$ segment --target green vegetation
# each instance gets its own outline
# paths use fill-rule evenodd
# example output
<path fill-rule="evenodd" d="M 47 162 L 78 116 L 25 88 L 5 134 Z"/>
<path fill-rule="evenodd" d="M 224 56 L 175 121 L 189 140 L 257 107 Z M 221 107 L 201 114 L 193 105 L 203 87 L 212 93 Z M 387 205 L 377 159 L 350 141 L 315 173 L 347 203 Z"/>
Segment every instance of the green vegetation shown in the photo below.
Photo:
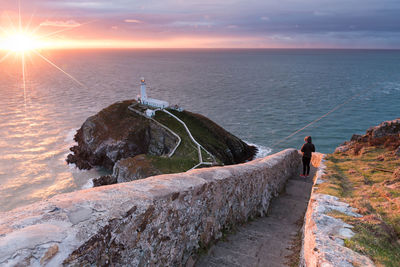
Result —
<path fill-rule="evenodd" d="M 232 164 L 243 162 L 250 159 L 251 160 L 257 152 L 257 148 L 252 146 L 248 146 L 238 138 L 226 131 L 221 127 L 202 115 L 193 113 L 186 111 L 181 112 L 174 110 L 168 110 L 184 122 L 190 130 L 194 138 L 208 150 L 212 154 L 217 157 L 217 163 Z M 232 152 L 231 156 L 227 155 Z M 242 152 L 237 153 L 238 150 Z"/>
<path fill-rule="evenodd" d="M 185 122 L 185 123 L 190 130 L 194 138 L 201 144 L 205 144 L 213 150 L 218 150 L 222 151 L 229 150 L 229 148 L 226 143 L 222 142 L 223 138 L 221 139 L 217 137 L 223 129 L 216 125 L 211 125 L 211 123 L 208 123 L 208 128 L 205 124 L 208 119 L 204 117 L 197 114 L 193 114 L 188 112 L 180 112 L 173 110 L 167 110 L 170 112 Z M 214 126 L 212 128 L 209 126 Z M 209 152 L 213 153 L 212 151 Z"/>
<path fill-rule="evenodd" d="M 145 156 L 151 161 L 152 165 L 162 172 L 164 174 L 172 173 L 176 173 L 186 171 L 190 169 L 198 163 L 198 162 L 192 159 L 181 157 L 170 157 L 172 158 L 147 155 Z"/>
<path fill-rule="evenodd" d="M 167 110 L 180 119 L 186 124 L 194 138 L 203 146 L 200 150 L 203 162 L 212 163 L 219 165 L 240 163 L 253 158 L 257 150 L 254 146 L 249 146 L 236 137 L 232 135 L 210 120 L 201 115 L 185 111 L 181 112 L 171 109 Z M 185 128 L 178 120 L 165 112 L 157 111 L 153 119 L 158 122 L 167 127 L 180 136 L 181 142 L 177 149 L 171 158 L 165 157 L 146 155 L 146 159 L 152 162 L 152 167 L 159 170 L 163 173 L 173 173 L 186 171 L 199 164 L 199 151 L 197 145 L 193 142 Z M 140 114 L 135 115 L 142 117 L 142 115 L 148 107 L 135 103 L 129 107 L 137 110 Z M 208 164 L 204 164 L 197 167 L 199 168 L 211 166 Z M 207 153 L 206 150 L 212 154 Z"/>
<path fill-rule="evenodd" d="M 181 137 L 181 143 L 174 154 L 171 158 L 164 157 L 148 156 L 151 158 L 152 164 L 162 172 L 165 173 L 173 173 L 186 171 L 193 167 L 199 163 L 198 153 L 198 149 L 194 142 L 190 138 L 188 134 L 183 125 L 174 118 L 167 114 L 163 112 L 157 112 L 154 119 L 169 128 Z M 203 149 L 201 150 L 203 161 L 213 162 L 213 160 Z M 192 132 L 191 128 L 188 129 Z"/>
<path fill-rule="evenodd" d="M 335 153 L 328 156 L 326 161 L 327 169 L 326 174 L 322 179 L 328 182 L 319 185 L 318 192 L 337 196 L 357 209 L 364 216 L 361 218 L 355 218 L 336 212 L 331 215 L 342 219 L 353 226 L 356 234 L 353 238 L 345 241 L 346 246 L 352 249 L 368 256 L 379 266 L 400 266 L 400 179 L 394 175 L 395 170 L 400 167 L 400 159 L 394 155 L 393 151 L 381 147 L 363 146 L 361 150 L 357 151 L 349 151 L 345 153 Z"/>
<path fill-rule="evenodd" d="M 198 163 L 198 152 L 197 148 L 190 138 L 182 124 L 181 124 L 175 119 L 167 114 L 163 112 L 157 112 L 154 118 L 157 121 L 166 126 L 179 135 L 181 139 L 181 143 L 171 158 L 164 157 L 160 157 L 152 156 L 152 162 L 154 166 L 164 173 L 171 173 L 187 171 Z"/>

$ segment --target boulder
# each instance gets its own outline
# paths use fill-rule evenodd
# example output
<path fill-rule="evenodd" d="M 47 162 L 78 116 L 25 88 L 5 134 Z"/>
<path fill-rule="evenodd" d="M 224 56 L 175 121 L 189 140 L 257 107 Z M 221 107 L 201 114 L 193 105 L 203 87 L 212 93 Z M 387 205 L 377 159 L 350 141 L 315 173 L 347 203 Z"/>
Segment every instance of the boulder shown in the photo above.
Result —
<path fill-rule="evenodd" d="M 366 133 L 370 138 L 378 138 L 390 135 L 396 135 L 400 133 L 400 118 L 390 121 L 385 121 L 383 122 L 377 126 L 369 128 Z"/>
<path fill-rule="evenodd" d="M 93 181 L 93 187 L 96 187 L 105 185 L 109 185 L 117 183 L 117 177 L 116 177 L 112 175 L 105 175 L 107 176 L 103 176 L 96 178 L 95 178 L 91 181 Z"/>
<path fill-rule="evenodd" d="M 349 147 L 347 145 L 343 145 L 338 147 L 337 147 L 334 152 L 337 153 L 341 153 L 345 152 L 349 150 Z"/>

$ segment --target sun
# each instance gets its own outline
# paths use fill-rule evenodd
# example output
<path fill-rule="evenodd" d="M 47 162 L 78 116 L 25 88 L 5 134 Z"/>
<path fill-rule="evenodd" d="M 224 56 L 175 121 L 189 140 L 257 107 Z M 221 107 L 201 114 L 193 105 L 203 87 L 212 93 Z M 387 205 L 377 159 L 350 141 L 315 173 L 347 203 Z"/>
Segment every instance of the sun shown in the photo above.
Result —
<path fill-rule="evenodd" d="M 41 44 L 38 38 L 31 33 L 22 31 L 18 31 L 7 35 L 1 40 L 0 41 L 0 47 L 1 49 L 19 53 L 26 53 L 40 48 Z"/>

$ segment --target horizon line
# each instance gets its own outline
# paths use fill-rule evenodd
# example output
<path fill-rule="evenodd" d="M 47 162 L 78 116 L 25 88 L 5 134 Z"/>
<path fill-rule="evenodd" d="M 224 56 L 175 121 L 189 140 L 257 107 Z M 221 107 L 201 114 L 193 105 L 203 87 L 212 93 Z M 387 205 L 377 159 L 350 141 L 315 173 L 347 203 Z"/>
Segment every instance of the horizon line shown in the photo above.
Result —
<path fill-rule="evenodd" d="M 358 48 L 350 47 L 339 47 L 341 48 L 333 47 L 317 47 L 313 48 L 295 47 L 282 47 L 284 48 L 276 47 L 267 47 L 263 48 L 257 47 L 56 47 L 52 48 L 46 47 L 48 48 L 33 49 L 39 51 L 44 51 L 48 50 L 51 51 L 58 50 L 56 51 L 67 50 L 393 50 L 400 50 L 400 48 L 368 48 L 362 47 Z M 8 51 L 8 49 L 4 49 L 0 48 L 0 51 Z"/>

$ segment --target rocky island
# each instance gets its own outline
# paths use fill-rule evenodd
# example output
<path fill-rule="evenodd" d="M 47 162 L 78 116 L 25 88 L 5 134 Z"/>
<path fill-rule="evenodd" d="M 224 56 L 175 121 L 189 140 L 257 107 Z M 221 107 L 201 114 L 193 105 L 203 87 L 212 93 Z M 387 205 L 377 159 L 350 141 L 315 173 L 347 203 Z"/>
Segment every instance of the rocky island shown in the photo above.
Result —
<path fill-rule="evenodd" d="M 112 104 L 95 115 L 88 118 L 77 132 L 74 139 L 78 144 L 70 149 L 73 153 L 68 155 L 67 162 L 75 165 L 81 169 L 89 169 L 95 167 L 102 167 L 108 171 L 112 171 L 112 175 L 104 176 L 94 180 L 95 186 L 135 180 L 155 175 L 187 171 L 195 167 L 238 164 L 253 159 L 257 151 L 256 147 L 247 144 L 204 116 L 187 111 L 170 108 L 166 109 L 152 109 L 153 116 L 147 116 L 148 107 L 134 100 L 127 100 Z"/>

